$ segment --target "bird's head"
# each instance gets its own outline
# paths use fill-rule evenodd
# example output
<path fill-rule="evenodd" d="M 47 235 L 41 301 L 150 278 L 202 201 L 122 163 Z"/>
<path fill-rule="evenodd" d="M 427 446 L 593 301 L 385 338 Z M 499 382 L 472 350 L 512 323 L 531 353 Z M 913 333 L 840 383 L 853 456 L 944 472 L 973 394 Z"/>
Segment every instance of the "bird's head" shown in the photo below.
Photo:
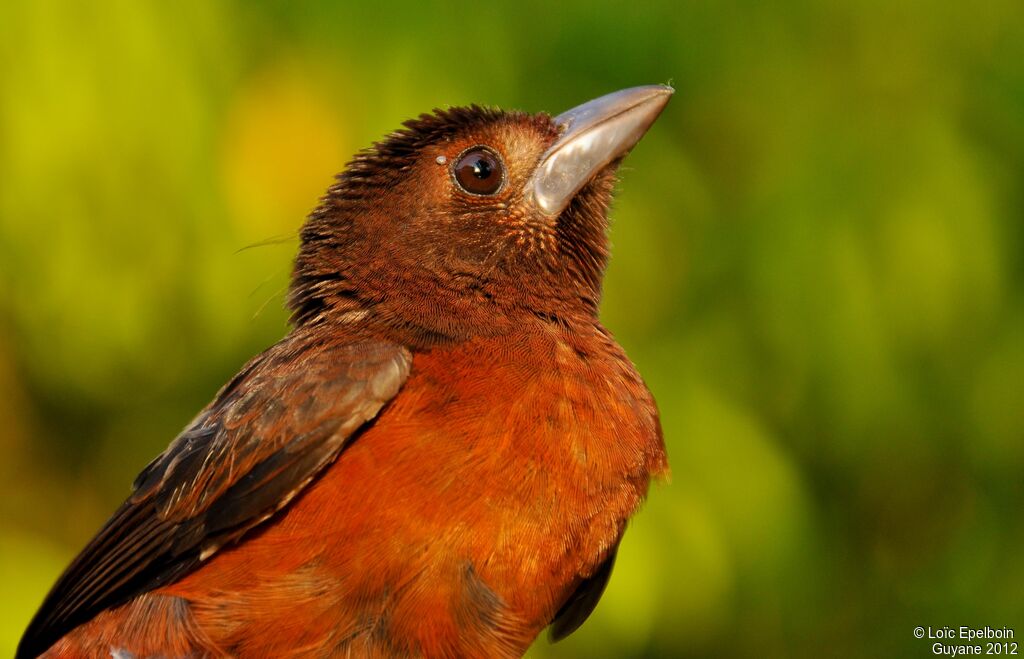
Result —
<path fill-rule="evenodd" d="M 333 322 L 366 323 L 402 330 L 425 342 L 503 331 L 533 317 L 558 318 L 596 314 L 607 255 L 607 215 L 615 171 L 623 156 L 637 143 L 668 102 L 673 90 L 662 85 L 626 89 L 594 100 L 554 117 L 470 106 L 426 113 L 355 157 L 327 193 L 302 230 L 289 301 L 295 323 Z"/>

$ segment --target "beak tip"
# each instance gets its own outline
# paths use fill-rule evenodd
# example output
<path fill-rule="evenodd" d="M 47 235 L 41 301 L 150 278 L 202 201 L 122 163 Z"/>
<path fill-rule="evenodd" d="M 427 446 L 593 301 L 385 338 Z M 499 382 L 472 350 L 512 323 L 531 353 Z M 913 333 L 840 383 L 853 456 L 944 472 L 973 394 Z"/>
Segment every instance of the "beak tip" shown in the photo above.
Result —
<path fill-rule="evenodd" d="M 664 107 L 675 93 L 675 89 L 668 85 L 659 84 L 636 88 L 637 91 L 646 90 L 648 93 L 646 97 L 637 104 L 649 103 L 652 105 L 657 105 L 659 109 Z"/>
<path fill-rule="evenodd" d="M 657 107 L 655 116 L 662 111 L 671 99 L 675 92 L 674 88 L 668 85 L 650 85 L 651 93 L 651 98 L 648 102 Z"/>

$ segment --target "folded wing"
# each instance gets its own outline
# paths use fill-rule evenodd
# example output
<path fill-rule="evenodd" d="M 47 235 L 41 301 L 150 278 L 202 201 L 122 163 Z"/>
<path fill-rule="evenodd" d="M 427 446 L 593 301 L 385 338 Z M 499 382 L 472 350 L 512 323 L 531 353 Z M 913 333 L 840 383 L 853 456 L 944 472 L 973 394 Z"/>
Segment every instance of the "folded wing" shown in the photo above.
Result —
<path fill-rule="evenodd" d="M 295 497 L 396 394 L 408 376 L 412 358 L 406 348 L 376 341 L 324 346 L 294 334 L 248 363 L 171 445 L 136 478 L 131 495 L 57 581 L 28 628 L 19 646 L 18 657 L 34 657 L 71 630 L 103 610 L 184 576 L 222 547 L 273 515 Z"/>

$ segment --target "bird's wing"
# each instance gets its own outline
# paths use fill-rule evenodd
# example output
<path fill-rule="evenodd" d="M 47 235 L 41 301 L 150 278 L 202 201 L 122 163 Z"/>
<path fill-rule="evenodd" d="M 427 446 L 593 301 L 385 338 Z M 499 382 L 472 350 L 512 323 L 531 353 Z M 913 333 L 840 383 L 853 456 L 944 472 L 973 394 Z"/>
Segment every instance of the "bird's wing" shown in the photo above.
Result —
<path fill-rule="evenodd" d="M 35 656 L 72 629 L 107 608 L 183 576 L 216 551 L 280 510 L 338 455 L 347 442 L 395 396 L 409 374 L 412 356 L 405 348 L 386 343 L 366 342 L 328 347 L 298 340 L 291 336 L 248 363 L 205 410 L 136 478 L 131 495 L 63 574 L 48 595 L 23 637 L 18 656 Z"/>

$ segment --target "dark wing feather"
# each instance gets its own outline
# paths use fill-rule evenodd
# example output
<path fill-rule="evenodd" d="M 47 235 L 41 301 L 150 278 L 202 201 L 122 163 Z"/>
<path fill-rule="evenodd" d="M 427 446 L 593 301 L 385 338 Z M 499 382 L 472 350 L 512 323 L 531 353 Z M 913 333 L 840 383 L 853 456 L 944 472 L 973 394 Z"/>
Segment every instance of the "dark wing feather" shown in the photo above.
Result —
<path fill-rule="evenodd" d="M 617 553 L 617 546 L 591 576 L 583 580 L 562 606 L 551 623 L 549 629 L 549 637 L 552 642 L 560 641 L 573 633 L 584 623 L 596 607 L 609 581 Z"/>
<path fill-rule="evenodd" d="M 405 348 L 375 341 L 328 347 L 293 335 L 252 360 L 166 450 L 140 473 L 133 486 L 133 493 L 60 577 L 30 624 L 19 646 L 18 657 L 33 657 L 101 611 L 183 576 L 225 544 L 234 540 L 284 506 L 328 464 L 335 459 L 347 442 L 394 397 L 408 376 L 412 358 Z"/>

